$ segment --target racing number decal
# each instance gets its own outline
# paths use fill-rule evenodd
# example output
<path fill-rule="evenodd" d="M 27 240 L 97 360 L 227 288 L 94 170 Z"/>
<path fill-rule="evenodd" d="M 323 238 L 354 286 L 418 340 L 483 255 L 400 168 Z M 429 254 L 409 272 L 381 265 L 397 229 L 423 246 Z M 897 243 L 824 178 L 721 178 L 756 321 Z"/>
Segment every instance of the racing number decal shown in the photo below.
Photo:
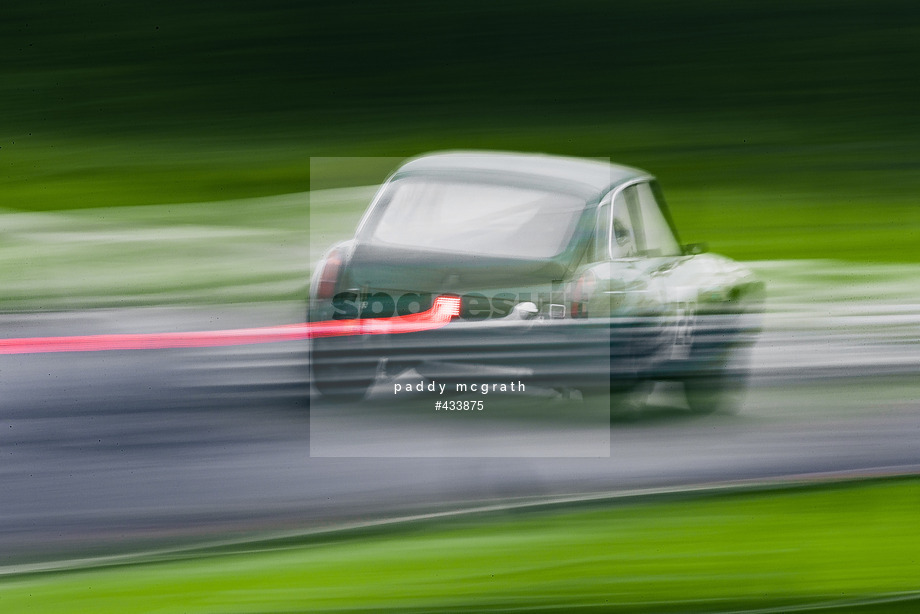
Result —
<path fill-rule="evenodd" d="M 683 301 L 674 303 L 674 338 L 671 359 L 684 359 L 689 358 L 693 337 L 694 329 L 696 322 L 696 309 L 695 303 L 691 301 Z"/>

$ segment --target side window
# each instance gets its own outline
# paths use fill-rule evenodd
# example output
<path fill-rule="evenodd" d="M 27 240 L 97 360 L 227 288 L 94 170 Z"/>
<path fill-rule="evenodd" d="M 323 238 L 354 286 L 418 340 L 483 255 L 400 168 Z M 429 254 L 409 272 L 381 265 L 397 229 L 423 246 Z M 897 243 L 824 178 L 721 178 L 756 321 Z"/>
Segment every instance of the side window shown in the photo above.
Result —
<path fill-rule="evenodd" d="M 609 258 L 608 254 L 608 250 L 610 242 L 610 231 L 611 225 L 610 220 L 611 202 L 609 197 L 603 200 L 598 208 L 596 228 L 592 253 L 590 259 L 594 262 L 600 262 L 605 261 Z"/>
<path fill-rule="evenodd" d="M 649 183 L 641 183 L 627 190 L 635 189 L 641 222 L 637 222 L 636 226 L 640 231 L 640 249 L 646 256 L 676 256 L 682 254 L 681 249 L 663 212 L 655 192 Z"/>
<path fill-rule="evenodd" d="M 612 234 L 610 238 L 611 254 L 614 259 L 636 257 L 639 252 L 633 219 L 635 195 L 634 185 L 618 192 L 613 202 L 611 230 Z"/>

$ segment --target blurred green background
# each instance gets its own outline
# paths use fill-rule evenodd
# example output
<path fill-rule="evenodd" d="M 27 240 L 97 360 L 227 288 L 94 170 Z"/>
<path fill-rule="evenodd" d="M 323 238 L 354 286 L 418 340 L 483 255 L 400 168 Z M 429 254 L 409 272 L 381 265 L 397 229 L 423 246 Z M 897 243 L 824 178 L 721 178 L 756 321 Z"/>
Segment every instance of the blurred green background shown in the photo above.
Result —
<path fill-rule="evenodd" d="M 858 481 L 756 490 L 710 491 L 537 506 L 356 527 L 352 529 L 257 539 L 240 539 L 221 545 L 39 566 L 0 580 L 0 600 L 8 612 L 158 612 L 162 613 L 343 612 L 494 612 L 743 613 L 830 612 L 851 614 L 916 612 L 918 604 L 915 512 L 920 492 L 916 479 Z"/>
<path fill-rule="evenodd" d="M 407 156 L 442 148 L 496 148 L 601 157 L 651 170 L 662 182 L 685 241 L 708 241 L 712 249 L 740 259 L 829 258 L 863 261 L 918 261 L 920 216 L 916 202 L 920 180 L 920 9 L 906 1 L 643 2 L 573 1 L 437 2 L 251 2 L 51 0 L 5 4 L 0 14 L 0 208 L 15 212 L 152 204 L 205 203 L 308 191 L 311 156 Z M 382 170 L 342 165 L 340 185 L 360 185 L 380 180 Z"/>

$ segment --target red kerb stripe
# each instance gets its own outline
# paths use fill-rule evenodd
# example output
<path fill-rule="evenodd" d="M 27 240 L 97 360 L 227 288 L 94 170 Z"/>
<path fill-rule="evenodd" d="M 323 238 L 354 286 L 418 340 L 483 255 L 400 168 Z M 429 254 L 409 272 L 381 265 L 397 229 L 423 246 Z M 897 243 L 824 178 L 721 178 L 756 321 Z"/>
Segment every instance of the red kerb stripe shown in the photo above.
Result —
<path fill-rule="evenodd" d="M 193 348 L 253 344 L 309 339 L 315 337 L 408 333 L 437 329 L 447 324 L 453 316 L 459 315 L 460 299 L 456 297 L 438 296 L 429 310 L 416 314 L 386 318 L 370 319 L 337 320 L 253 328 L 196 332 L 184 332 L 141 334 L 126 334 L 0 339 L 0 354 L 22 354 L 33 353 L 182 348 Z"/>

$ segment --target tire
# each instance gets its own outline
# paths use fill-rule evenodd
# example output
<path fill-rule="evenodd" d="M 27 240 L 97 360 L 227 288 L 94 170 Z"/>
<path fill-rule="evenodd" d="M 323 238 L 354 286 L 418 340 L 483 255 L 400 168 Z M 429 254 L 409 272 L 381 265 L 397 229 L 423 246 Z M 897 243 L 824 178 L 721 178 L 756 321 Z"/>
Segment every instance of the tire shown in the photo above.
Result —
<path fill-rule="evenodd" d="M 330 340 L 314 340 L 310 357 L 310 372 L 312 385 L 323 397 L 341 402 L 362 400 L 376 379 L 378 361 L 362 353 Z"/>
<path fill-rule="evenodd" d="M 348 374 L 339 369 L 313 366 L 311 376 L 312 385 L 323 397 L 340 402 L 358 401 L 364 398 L 375 379 L 374 375 L 362 374 Z"/>
<path fill-rule="evenodd" d="M 720 356 L 716 361 L 709 360 L 691 374 L 684 378 L 683 383 L 687 406 L 694 414 L 703 415 L 715 413 L 734 414 L 739 412 L 745 398 L 749 376 L 749 361 L 750 345 L 729 346 L 720 352 Z"/>
<path fill-rule="evenodd" d="M 614 419 L 639 416 L 645 408 L 654 383 L 648 380 L 640 380 L 627 387 L 619 386 L 610 386 L 610 416 Z"/>

